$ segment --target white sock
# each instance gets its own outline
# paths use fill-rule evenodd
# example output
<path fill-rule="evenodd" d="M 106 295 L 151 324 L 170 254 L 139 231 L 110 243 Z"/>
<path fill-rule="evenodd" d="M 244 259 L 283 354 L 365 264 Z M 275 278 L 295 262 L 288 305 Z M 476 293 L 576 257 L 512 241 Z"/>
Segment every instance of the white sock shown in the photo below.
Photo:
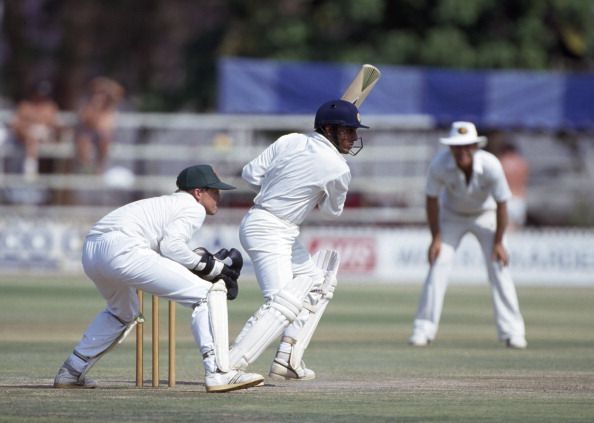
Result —
<path fill-rule="evenodd" d="M 292 345 L 286 342 L 281 342 L 279 346 L 278 351 L 283 353 L 290 354 L 292 350 Z"/>
<path fill-rule="evenodd" d="M 204 368 L 206 373 L 215 373 L 218 369 L 216 362 L 214 351 L 209 352 L 211 353 L 207 353 L 207 357 L 203 358 L 203 362 Z"/>

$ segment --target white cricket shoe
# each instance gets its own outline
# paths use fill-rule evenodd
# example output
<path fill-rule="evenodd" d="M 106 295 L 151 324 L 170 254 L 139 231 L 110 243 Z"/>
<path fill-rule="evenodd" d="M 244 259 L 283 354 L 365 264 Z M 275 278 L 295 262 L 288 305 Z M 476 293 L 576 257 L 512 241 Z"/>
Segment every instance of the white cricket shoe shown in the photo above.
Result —
<path fill-rule="evenodd" d="M 409 339 L 408 343 L 412 346 L 418 347 L 422 347 L 427 346 L 430 344 L 431 340 L 426 336 L 422 334 L 413 334 Z"/>
<path fill-rule="evenodd" d="M 97 387 L 97 384 L 94 380 L 85 378 L 84 376 L 81 380 L 80 373 L 78 374 L 73 370 L 63 366 L 59 370 L 54 380 L 53 388 L 74 389 L 92 389 Z"/>
<path fill-rule="evenodd" d="M 222 372 L 218 371 L 214 372 L 206 372 L 205 379 L 206 391 L 210 393 L 218 393 L 227 392 L 240 389 L 244 389 L 262 384 L 264 380 L 264 376 L 254 373 L 246 373 L 240 370 L 232 370 L 228 372 Z"/>
<path fill-rule="evenodd" d="M 277 356 L 273 361 L 269 374 L 272 379 L 281 380 L 313 380 L 316 376 L 314 371 L 306 367 L 304 362 L 302 360 L 299 367 L 293 368 L 290 363 Z"/>
<path fill-rule="evenodd" d="M 526 349 L 527 347 L 527 342 L 524 336 L 512 336 L 506 340 L 506 345 L 508 348 L 519 349 Z"/>

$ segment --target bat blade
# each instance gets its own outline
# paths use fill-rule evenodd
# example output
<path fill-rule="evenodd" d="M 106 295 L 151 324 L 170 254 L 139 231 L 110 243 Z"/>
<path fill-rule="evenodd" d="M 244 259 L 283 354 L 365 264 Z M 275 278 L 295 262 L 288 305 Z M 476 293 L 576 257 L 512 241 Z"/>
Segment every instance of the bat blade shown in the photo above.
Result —
<path fill-rule="evenodd" d="M 359 71 L 349 86 L 342 95 L 341 99 L 352 103 L 358 107 L 360 107 L 369 94 L 373 89 L 381 77 L 381 71 L 376 67 L 369 64 L 364 64 Z"/>

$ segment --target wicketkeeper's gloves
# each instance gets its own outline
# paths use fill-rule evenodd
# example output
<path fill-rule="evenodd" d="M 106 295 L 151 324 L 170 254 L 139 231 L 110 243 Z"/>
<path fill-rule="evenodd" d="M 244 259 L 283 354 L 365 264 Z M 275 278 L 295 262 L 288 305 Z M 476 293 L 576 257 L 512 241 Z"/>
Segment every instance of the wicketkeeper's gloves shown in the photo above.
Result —
<path fill-rule="evenodd" d="M 200 261 L 192 271 L 197 275 L 206 280 L 213 282 L 220 279 L 224 280 L 227 290 L 227 299 L 232 300 L 238 296 L 238 280 L 243 264 L 243 259 L 241 254 L 237 249 L 233 248 L 229 250 L 223 248 L 213 255 L 207 250 L 203 248 L 199 248 L 193 251 L 202 256 Z M 232 263 L 229 265 L 224 262 L 227 258 Z"/>

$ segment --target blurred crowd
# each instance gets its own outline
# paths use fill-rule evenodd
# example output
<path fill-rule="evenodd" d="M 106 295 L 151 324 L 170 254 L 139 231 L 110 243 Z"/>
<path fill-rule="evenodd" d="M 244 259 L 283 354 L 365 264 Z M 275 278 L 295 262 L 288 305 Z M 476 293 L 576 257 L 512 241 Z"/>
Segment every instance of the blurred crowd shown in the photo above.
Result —
<path fill-rule="evenodd" d="M 31 87 L 27 96 L 16 104 L 13 114 L 6 123 L 7 137 L 5 143 L 10 153 L 3 156 L 5 174 L 22 175 L 23 183 L 33 183 L 39 180 L 39 174 L 68 174 L 101 175 L 114 186 L 133 176 L 129 171 L 123 175 L 116 172 L 118 168 L 106 169 L 117 123 L 118 111 L 125 97 L 124 87 L 117 81 L 103 75 L 90 80 L 84 89 L 75 112 L 67 122 L 63 121 L 64 116 L 55 100 L 52 84 L 44 79 Z M 529 170 L 527 161 L 512 140 L 498 134 L 494 136 L 491 150 L 500 159 L 513 195 L 509 203 L 510 228 L 521 228 L 526 222 L 526 190 Z M 39 198 L 42 189 L 20 185 L 15 191 L 18 198 L 5 194 L 9 203 L 45 203 L 47 199 Z M 74 195 L 62 191 L 58 203 L 69 204 L 69 200 L 63 197 Z M 82 193 L 78 193 L 75 203 L 89 203 Z M 357 198 L 357 192 L 349 198 L 349 206 L 358 206 L 352 200 Z M 63 149 L 61 153 L 52 154 L 57 148 Z M 40 148 L 45 148 L 45 154 L 40 154 Z M 64 154 L 63 146 L 67 148 L 68 153 Z"/>
<path fill-rule="evenodd" d="M 53 91 L 51 83 L 47 79 L 34 84 L 27 96 L 18 103 L 8 124 L 8 136 L 6 142 L 12 154 L 5 158 L 5 168 L 7 173 L 23 174 L 25 181 L 36 181 L 40 172 L 53 172 L 51 160 L 44 164 L 39 154 L 42 145 L 56 145 L 62 143 L 72 143 L 74 152 L 72 159 L 66 166 L 69 173 L 102 174 L 105 170 L 105 166 L 112 140 L 112 135 L 115 127 L 118 108 L 124 97 L 125 91 L 121 84 L 109 78 L 101 76 L 89 81 L 77 111 L 74 123 L 61 122 L 60 109 L 53 97 Z"/>

